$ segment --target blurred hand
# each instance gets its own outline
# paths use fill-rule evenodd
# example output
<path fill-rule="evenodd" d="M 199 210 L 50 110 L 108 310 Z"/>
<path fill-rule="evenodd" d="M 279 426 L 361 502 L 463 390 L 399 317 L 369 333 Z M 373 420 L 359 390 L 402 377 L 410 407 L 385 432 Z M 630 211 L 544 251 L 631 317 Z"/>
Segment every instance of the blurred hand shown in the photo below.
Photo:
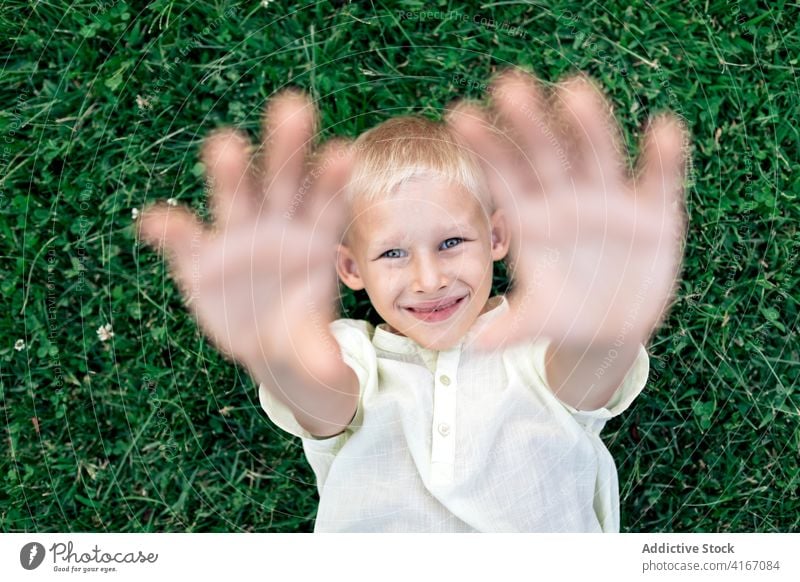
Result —
<path fill-rule="evenodd" d="M 507 70 L 492 83 L 490 90 L 492 105 L 486 108 L 470 103 L 458 103 L 447 116 L 448 122 L 481 160 L 494 198 L 505 211 L 512 233 L 511 263 L 515 285 L 508 298 L 511 310 L 476 336 L 476 345 L 484 350 L 546 335 L 568 346 L 610 346 L 614 341 L 644 342 L 666 315 L 679 275 L 685 226 L 683 191 L 685 130 L 676 116 L 656 117 L 646 131 L 639 165 L 633 177 L 627 175 L 627 159 L 611 109 L 599 89 L 585 77 L 574 77 L 559 84 L 549 99 L 534 76 Z"/>
<path fill-rule="evenodd" d="M 263 367 L 264 362 L 309 362 L 323 369 L 336 367 L 338 351 L 318 349 L 321 333 L 335 317 L 335 302 L 338 292 L 335 268 L 335 251 L 344 215 L 339 191 L 345 185 L 351 162 L 349 148 L 342 142 L 329 142 L 312 164 L 309 150 L 317 124 L 316 110 L 306 95 L 288 90 L 273 99 L 266 107 L 263 124 L 264 150 L 253 157 L 249 138 L 241 132 L 228 128 L 213 132 L 204 142 L 201 155 L 208 177 L 213 224 L 207 226 L 185 207 L 171 207 L 161 202 L 142 213 L 139 233 L 144 241 L 166 251 L 171 273 L 203 331 L 221 351 L 251 368 Z"/>

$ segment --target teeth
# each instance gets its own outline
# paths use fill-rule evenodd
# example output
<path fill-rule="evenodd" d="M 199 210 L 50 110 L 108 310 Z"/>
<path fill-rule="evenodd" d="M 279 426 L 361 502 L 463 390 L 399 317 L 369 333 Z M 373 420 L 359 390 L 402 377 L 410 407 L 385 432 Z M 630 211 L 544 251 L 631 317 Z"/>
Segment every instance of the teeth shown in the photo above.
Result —
<path fill-rule="evenodd" d="M 457 299 L 445 305 L 432 309 L 424 309 L 410 308 L 412 311 L 424 313 L 430 313 L 439 311 L 450 307 L 457 303 L 459 299 Z"/>

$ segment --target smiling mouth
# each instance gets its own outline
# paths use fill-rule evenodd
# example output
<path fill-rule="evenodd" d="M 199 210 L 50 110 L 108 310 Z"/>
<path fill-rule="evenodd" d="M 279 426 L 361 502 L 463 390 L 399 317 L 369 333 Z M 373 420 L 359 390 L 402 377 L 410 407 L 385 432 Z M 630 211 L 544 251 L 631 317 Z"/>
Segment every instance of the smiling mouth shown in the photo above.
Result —
<path fill-rule="evenodd" d="M 442 304 L 434 308 L 424 308 L 405 307 L 405 309 L 415 317 L 424 321 L 442 321 L 447 319 L 457 311 L 464 302 L 467 297 L 466 295 Z"/>

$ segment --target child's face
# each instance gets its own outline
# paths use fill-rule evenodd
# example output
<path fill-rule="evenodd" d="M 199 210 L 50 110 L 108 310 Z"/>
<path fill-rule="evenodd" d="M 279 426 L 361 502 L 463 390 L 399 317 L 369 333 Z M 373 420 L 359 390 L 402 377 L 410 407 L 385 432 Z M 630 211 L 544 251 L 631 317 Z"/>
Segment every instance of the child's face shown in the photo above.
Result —
<path fill-rule="evenodd" d="M 507 253 L 509 244 L 504 215 L 501 210 L 488 217 L 477 199 L 463 188 L 440 181 L 418 179 L 405 183 L 392 198 L 368 204 L 359 204 L 353 209 L 348 242 L 339 247 L 337 270 L 342 281 L 353 290 L 365 289 L 375 309 L 395 333 L 407 336 L 426 348 L 440 350 L 455 346 L 483 311 L 491 290 L 493 261 L 502 259 Z"/>

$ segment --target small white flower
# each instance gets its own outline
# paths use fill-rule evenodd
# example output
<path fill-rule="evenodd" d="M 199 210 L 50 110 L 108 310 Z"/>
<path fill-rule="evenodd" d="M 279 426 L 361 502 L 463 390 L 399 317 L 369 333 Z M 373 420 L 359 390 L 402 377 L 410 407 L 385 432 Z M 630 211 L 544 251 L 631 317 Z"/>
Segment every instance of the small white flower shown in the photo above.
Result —
<path fill-rule="evenodd" d="M 112 330 L 112 324 L 108 323 L 104 325 L 99 327 L 96 332 L 101 342 L 109 341 L 108 340 L 115 335 Z"/>
<path fill-rule="evenodd" d="M 21 351 L 26 348 L 25 340 L 19 339 L 15 342 L 14 347 L 16 351 Z"/>
<path fill-rule="evenodd" d="M 167 199 L 167 204 L 174 207 L 175 206 L 177 206 L 177 200 L 174 198 L 171 198 Z"/>
<path fill-rule="evenodd" d="M 139 216 L 139 211 L 137 208 L 133 208 L 131 211 L 131 216 L 133 220 L 136 220 Z"/>

